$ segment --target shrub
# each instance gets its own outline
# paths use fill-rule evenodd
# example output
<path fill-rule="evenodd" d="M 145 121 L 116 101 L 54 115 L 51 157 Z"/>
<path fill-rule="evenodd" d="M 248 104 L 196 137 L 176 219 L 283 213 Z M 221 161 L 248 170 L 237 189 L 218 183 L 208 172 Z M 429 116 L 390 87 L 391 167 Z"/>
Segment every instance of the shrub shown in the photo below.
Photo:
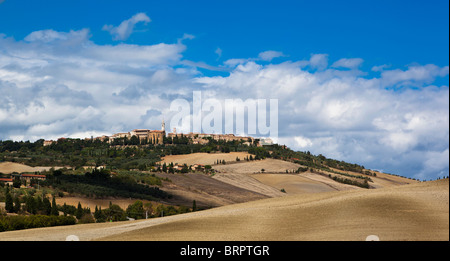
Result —
<path fill-rule="evenodd" d="M 12 216 L 0 217 L 0 232 L 4 231 L 8 231 L 25 229 L 54 226 L 71 225 L 75 224 L 76 222 L 75 218 L 71 216 L 57 216 L 35 215 L 29 216 Z"/>
<path fill-rule="evenodd" d="M 78 221 L 78 223 L 82 224 L 91 223 L 95 223 L 95 220 L 91 213 L 86 213 L 84 214 L 83 214 L 81 218 Z"/>
<path fill-rule="evenodd" d="M 126 210 L 126 213 L 128 217 L 136 219 L 140 219 L 145 218 L 145 213 L 142 201 L 137 201 L 134 203 L 129 205 Z"/>

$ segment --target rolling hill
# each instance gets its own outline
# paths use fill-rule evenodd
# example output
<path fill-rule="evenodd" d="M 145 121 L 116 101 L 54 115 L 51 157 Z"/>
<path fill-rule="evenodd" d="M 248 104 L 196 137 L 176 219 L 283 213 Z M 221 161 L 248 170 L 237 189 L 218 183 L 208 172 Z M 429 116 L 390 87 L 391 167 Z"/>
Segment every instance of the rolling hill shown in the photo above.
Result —
<path fill-rule="evenodd" d="M 167 217 L 143 220 L 109 223 L 77 225 L 61 227 L 42 228 L 0 233 L 0 240 L 64 240 L 69 235 L 77 235 L 81 240 L 132 241 L 158 240 L 185 241 L 202 241 L 206 240 L 223 241 L 269 240 L 274 241 L 364 241 L 368 235 L 376 235 L 383 241 L 430 241 L 434 240 L 449 241 L 449 184 L 448 179 L 369 190 L 361 189 L 285 196 L 229 205 L 202 211 Z"/>

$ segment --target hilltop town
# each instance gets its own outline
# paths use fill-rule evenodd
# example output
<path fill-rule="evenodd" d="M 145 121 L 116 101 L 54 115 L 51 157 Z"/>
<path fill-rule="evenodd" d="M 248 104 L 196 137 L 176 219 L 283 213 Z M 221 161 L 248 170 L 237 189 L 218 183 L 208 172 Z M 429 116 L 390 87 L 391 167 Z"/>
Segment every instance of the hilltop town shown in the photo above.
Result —
<path fill-rule="evenodd" d="M 119 141 L 131 140 L 134 136 L 139 142 L 139 144 L 165 144 L 164 140 L 167 139 L 171 141 L 175 138 L 181 138 L 183 137 L 189 139 L 191 144 L 199 144 L 203 145 L 208 143 L 209 139 L 225 141 L 226 142 L 236 141 L 241 142 L 245 145 L 257 145 L 255 146 L 273 145 L 273 142 L 271 138 L 256 138 L 248 136 L 237 136 L 233 134 L 216 134 L 194 133 L 193 132 L 187 133 L 178 133 L 175 127 L 171 133 L 166 133 L 164 119 L 161 125 L 161 130 L 137 129 L 127 132 L 120 132 L 109 136 L 105 135 L 97 137 L 85 138 L 87 139 L 98 140 L 110 143 Z M 57 142 L 53 140 L 45 140 L 43 144 L 45 147 Z"/>

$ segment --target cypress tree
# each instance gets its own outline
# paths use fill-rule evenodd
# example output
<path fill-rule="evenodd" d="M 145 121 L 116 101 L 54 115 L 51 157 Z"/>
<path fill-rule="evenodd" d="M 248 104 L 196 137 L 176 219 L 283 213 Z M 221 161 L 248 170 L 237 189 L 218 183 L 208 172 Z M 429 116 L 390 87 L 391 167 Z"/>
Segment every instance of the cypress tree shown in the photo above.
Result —
<path fill-rule="evenodd" d="M 194 201 L 193 199 L 193 206 L 192 210 L 193 212 L 197 210 L 196 203 L 195 199 Z"/>
<path fill-rule="evenodd" d="M 21 205 L 19 197 L 15 197 L 14 200 L 14 211 L 15 213 L 19 213 L 21 209 Z"/>
<path fill-rule="evenodd" d="M 59 216 L 59 211 L 58 211 L 55 199 L 55 197 L 53 197 L 52 202 L 51 210 L 50 215 Z"/>
<path fill-rule="evenodd" d="M 8 190 L 6 194 L 5 205 L 5 210 L 8 212 L 12 213 L 14 211 L 13 200 L 13 199 L 10 193 L 9 192 Z"/>
<path fill-rule="evenodd" d="M 64 216 L 67 216 L 67 206 L 65 202 L 62 208 Z"/>
<path fill-rule="evenodd" d="M 42 198 L 39 195 L 36 199 L 36 207 L 37 211 L 44 211 Z"/>
<path fill-rule="evenodd" d="M 75 215 L 77 219 L 81 219 L 81 218 L 83 214 L 83 210 L 81 206 L 81 205 L 80 201 L 78 204 L 77 211 L 76 209 Z"/>
<path fill-rule="evenodd" d="M 50 215 L 52 207 L 50 201 L 47 197 L 44 197 L 43 200 L 43 210 L 45 215 Z"/>
<path fill-rule="evenodd" d="M 25 200 L 25 210 L 31 214 L 36 214 L 37 212 L 36 202 L 35 199 L 31 196 L 27 196 Z"/>

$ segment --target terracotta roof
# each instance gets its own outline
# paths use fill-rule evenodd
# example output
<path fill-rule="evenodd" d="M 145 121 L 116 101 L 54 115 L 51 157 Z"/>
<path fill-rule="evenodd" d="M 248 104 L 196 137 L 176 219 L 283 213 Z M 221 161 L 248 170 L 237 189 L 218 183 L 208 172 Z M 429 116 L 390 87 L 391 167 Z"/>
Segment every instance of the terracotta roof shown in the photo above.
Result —
<path fill-rule="evenodd" d="M 14 180 L 11 178 L 0 178 L 0 181 L 11 182 Z"/>

